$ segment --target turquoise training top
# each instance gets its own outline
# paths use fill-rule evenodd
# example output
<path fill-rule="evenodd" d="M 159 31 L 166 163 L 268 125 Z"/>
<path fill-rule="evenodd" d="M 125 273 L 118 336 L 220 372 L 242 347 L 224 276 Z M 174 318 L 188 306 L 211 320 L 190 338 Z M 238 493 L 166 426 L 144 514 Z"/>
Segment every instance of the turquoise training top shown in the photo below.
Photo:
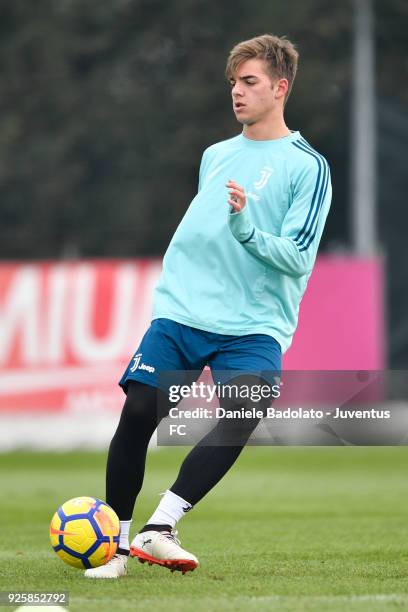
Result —
<path fill-rule="evenodd" d="M 297 325 L 299 306 L 314 264 L 318 247 L 331 201 L 331 187 L 329 166 L 323 156 L 314 150 L 297 131 L 275 140 L 250 140 L 242 134 L 206 148 L 201 162 L 198 191 L 174 234 L 163 260 L 163 268 L 155 293 L 152 319 L 167 318 L 192 327 L 220 334 L 243 335 L 258 333 L 273 336 L 280 344 L 283 352 L 288 348 Z M 230 178 L 245 188 L 247 203 L 241 212 L 235 214 L 227 202 L 228 191 L 225 185 Z"/>

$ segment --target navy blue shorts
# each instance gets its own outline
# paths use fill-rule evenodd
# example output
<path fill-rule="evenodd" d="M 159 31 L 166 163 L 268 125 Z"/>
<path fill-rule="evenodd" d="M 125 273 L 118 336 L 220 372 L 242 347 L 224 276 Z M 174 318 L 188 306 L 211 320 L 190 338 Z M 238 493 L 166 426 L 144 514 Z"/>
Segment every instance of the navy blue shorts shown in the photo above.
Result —
<path fill-rule="evenodd" d="M 255 334 L 239 336 L 220 334 L 204 331 L 181 324 L 169 319 L 154 319 L 119 383 L 126 394 L 129 381 L 134 380 L 159 388 L 168 393 L 169 387 L 176 382 L 180 384 L 190 384 L 197 379 L 206 364 L 210 367 L 215 382 L 225 383 L 238 375 L 255 375 L 274 385 L 281 371 L 281 347 L 273 337 L 263 334 Z"/>

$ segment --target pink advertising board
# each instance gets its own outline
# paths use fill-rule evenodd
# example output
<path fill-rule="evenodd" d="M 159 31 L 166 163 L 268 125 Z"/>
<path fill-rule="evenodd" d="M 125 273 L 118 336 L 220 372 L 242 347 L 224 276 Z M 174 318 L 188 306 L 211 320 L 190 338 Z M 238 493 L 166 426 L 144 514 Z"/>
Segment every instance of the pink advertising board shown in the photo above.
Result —
<path fill-rule="evenodd" d="M 382 370 L 385 366 L 384 289 L 383 261 L 379 258 L 361 259 L 343 256 L 321 256 L 317 262 L 301 304 L 298 327 L 291 347 L 285 354 L 284 367 L 288 369 L 333 370 Z"/>
<path fill-rule="evenodd" d="M 123 396 L 116 383 L 149 323 L 153 289 L 160 272 L 160 260 L 107 260 L 66 263 L 4 263 L 0 265 L 0 411 L 30 411 L 77 412 L 90 408 L 115 412 L 121 408 Z M 323 256 L 318 261 L 301 305 L 299 325 L 293 344 L 285 356 L 284 369 L 382 369 L 384 362 L 383 268 L 380 260 L 360 260 L 347 257 Z"/>

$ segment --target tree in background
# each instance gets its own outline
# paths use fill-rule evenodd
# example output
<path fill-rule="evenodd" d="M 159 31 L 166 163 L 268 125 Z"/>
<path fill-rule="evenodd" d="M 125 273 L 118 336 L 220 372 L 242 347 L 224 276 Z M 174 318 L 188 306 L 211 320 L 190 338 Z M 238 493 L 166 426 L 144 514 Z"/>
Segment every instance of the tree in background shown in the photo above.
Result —
<path fill-rule="evenodd" d="M 333 171 L 334 197 L 322 248 L 348 248 L 349 137 L 352 3 L 320 0 L 268 0 L 217 2 L 198 0 L 118 0 L 109 4 L 94 0 L 43 0 L 29 4 L 24 0 L 5 0 L 0 9 L 0 216 L 0 258 L 54 258 L 64 256 L 128 256 L 161 255 L 196 189 L 198 165 L 205 146 L 240 132 L 231 112 L 230 91 L 224 80 L 224 66 L 229 49 L 238 41 L 267 31 L 287 36 L 297 43 L 301 56 L 300 69 L 287 111 L 288 126 L 298 130 L 327 156 Z M 377 76 L 379 123 L 379 234 L 391 261 L 389 280 L 395 352 L 395 364 L 408 359 L 408 303 L 402 266 L 391 266 L 407 259 L 404 216 L 405 169 L 403 151 L 408 129 L 405 108 L 408 96 L 406 27 L 408 6 L 404 0 L 378 0 L 375 5 L 377 32 Z"/>

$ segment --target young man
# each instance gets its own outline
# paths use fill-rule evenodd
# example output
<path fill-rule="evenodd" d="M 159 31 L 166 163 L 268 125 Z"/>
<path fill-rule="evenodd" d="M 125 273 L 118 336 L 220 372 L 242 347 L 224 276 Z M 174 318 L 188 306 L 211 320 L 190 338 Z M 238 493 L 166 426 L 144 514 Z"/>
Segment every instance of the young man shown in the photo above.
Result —
<path fill-rule="evenodd" d="M 129 530 L 136 498 L 142 486 L 147 446 L 158 422 L 157 395 L 164 392 L 157 376 L 164 371 L 200 371 L 206 364 L 214 371 L 244 372 L 267 379 L 266 372 L 280 372 L 282 354 L 289 346 L 297 324 L 299 305 L 311 273 L 331 200 L 329 168 L 325 159 L 308 144 L 299 132 L 291 132 L 285 124 L 284 108 L 296 75 L 298 54 L 289 40 L 270 35 L 263 35 L 236 45 L 230 53 L 226 71 L 231 87 L 233 110 L 244 131 L 238 136 L 211 146 L 204 153 L 200 169 L 198 192 L 175 233 L 164 258 L 162 274 L 155 292 L 153 321 L 120 382 L 127 396 L 118 427 L 110 446 L 107 467 L 107 501 L 117 513 L 121 522 L 120 546 L 117 554 L 106 566 L 85 571 L 89 578 L 115 578 L 125 575 L 129 552 L 141 560 L 184 572 L 198 567 L 197 557 L 182 548 L 173 531 L 176 524 L 225 474 L 237 458 L 258 421 L 251 420 L 241 425 L 233 443 L 223 444 L 229 433 L 221 421 L 186 457 L 175 482 L 163 496 L 158 508 L 129 545 Z"/>

